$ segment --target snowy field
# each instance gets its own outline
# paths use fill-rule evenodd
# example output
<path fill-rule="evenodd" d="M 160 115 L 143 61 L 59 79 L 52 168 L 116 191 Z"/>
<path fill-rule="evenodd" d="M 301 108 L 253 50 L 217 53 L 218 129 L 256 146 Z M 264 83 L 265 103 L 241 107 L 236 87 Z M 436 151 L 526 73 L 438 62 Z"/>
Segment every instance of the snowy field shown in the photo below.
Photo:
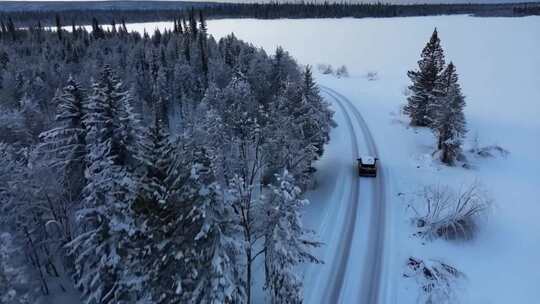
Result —
<path fill-rule="evenodd" d="M 363 115 L 373 134 L 386 175 L 386 234 L 383 278 L 387 283 L 382 289 L 387 303 L 415 303 L 418 288 L 414 281 L 403 277 L 408 256 L 445 261 L 465 273 L 458 290 L 462 303 L 488 304 L 505 303 L 532 303 L 540 298 L 540 261 L 540 231 L 538 190 L 540 186 L 540 42 L 540 17 L 512 18 L 476 18 L 465 16 L 439 16 L 432 17 L 361 19 L 256 20 L 244 19 L 209 21 L 209 32 L 218 39 L 231 33 L 272 53 L 279 44 L 301 63 L 316 66 L 321 63 L 347 67 L 351 77 L 341 79 L 327 75 L 317 75 L 320 84 L 336 90 L 352 101 Z M 472 169 L 446 167 L 433 160 L 434 137 L 428 130 L 408 128 L 406 117 L 400 116 L 400 107 L 407 101 L 404 92 L 409 82 L 406 71 L 415 68 L 421 51 L 436 26 L 438 30 L 447 60 L 455 63 L 467 104 L 465 111 L 469 132 L 464 149 L 472 147 L 473 138 L 477 138 L 480 146 L 497 145 L 509 151 L 508 155 L 482 158 L 467 154 Z M 305 220 L 308 226 L 316 230 L 326 245 L 319 253 L 328 263 L 305 269 L 306 281 L 305 291 L 307 304 L 321 301 L 335 269 L 331 269 L 338 254 L 338 244 L 351 201 L 351 189 L 355 182 L 350 177 L 355 156 L 352 151 L 351 132 L 358 134 L 360 130 L 350 130 L 341 107 L 335 106 L 338 127 L 332 132 L 332 140 L 318 166 L 319 188 L 309 194 L 312 203 L 306 212 Z M 424 241 L 412 235 L 415 231 L 409 219 L 415 215 L 409 205 L 419 204 L 417 193 L 425 185 L 446 185 L 458 189 L 476 181 L 480 182 L 496 203 L 474 239 L 467 241 Z M 344 303 L 354 298 L 351 294 L 361 290 L 365 240 L 369 222 L 362 216 L 370 202 L 360 202 L 353 245 L 358 256 L 349 257 L 344 294 L 339 300 Z M 154 29 L 170 27 L 170 23 L 129 24 L 127 29 L 152 33 Z M 370 81 L 365 77 L 368 72 L 376 72 L 379 79 Z"/>
<path fill-rule="evenodd" d="M 414 303 L 416 299 L 416 284 L 402 276 L 408 256 L 446 261 L 466 274 L 459 291 L 462 303 L 532 303 L 540 297 L 538 286 L 540 279 L 540 223 L 537 219 L 540 209 L 537 190 L 540 185 L 540 27 L 540 17 L 512 18 L 476 18 L 465 16 L 441 16 L 406 18 L 377 19 L 269 20 L 218 20 L 209 22 L 210 33 L 219 38 L 232 32 L 240 38 L 262 47 L 270 53 L 280 44 L 303 64 L 318 64 L 347 65 L 351 77 L 343 79 L 319 74 L 319 82 L 338 91 L 350 99 L 365 117 L 377 143 L 382 163 L 387 173 L 387 223 L 389 231 L 385 248 L 385 277 L 389 281 L 387 303 Z M 434 138 L 428 131 L 408 128 L 404 117 L 399 114 L 400 106 L 405 103 L 404 88 L 409 84 L 406 71 L 416 67 L 416 62 L 434 27 L 438 28 L 447 61 L 455 62 L 467 100 L 466 115 L 469 131 L 465 149 L 471 147 L 473 138 L 477 136 L 481 146 L 498 145 L 509 151 L 507 157 L 478 158 L 467 154 L 473 169 L 449 168 L 441 165 L 432 158 Z M 414 215 L 407 205 L 417 200 L 415 195 L 425 184 L 449 185 L 457 189 L 476 180 L 483 184 L 495 202 L 495 206 L 474 240 L 460 242 L 438 241 L 423 241 L 413 236 L 414 230 L 409 220 Z M 307 224 L 318 230 L 326 245 L 321 255 L 328 259 L 335 254 L 335 239 L 339 237 L 340 221 L 347 212 L 348 187 L 352 185 L 339 169 L 349 170 L 355 157 L 349 153 L 351 144 L 343 113 L 336 107 L 339 126 L 333 133 L 333 139 L 319 167 L 320 189 L 310 194 L 312 204 L 306 215 Z M 306 271 L 306 301 L 321 293 L 321 283 L 331 272 L 328 263 Z M 364 76 L 369 72 L 377 72 L 379 80 L 370 81 Z M 358 269 L 357 283 L 360 287 L 362 269 Z"/>

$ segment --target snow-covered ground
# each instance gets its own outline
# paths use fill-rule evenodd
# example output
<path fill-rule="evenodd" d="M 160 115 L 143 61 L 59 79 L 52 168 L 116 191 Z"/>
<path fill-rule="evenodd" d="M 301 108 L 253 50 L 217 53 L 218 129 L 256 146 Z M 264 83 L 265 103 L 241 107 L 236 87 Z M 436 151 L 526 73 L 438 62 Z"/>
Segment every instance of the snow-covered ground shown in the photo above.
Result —
<path fill-rule="evenodd" d="M 365 19 L 281 20 L 217 20 L 209 22 L 209 31 L 217 38 L 232 32 L 237 36 L 271 52 L 280 44 L 303 64 L 329 63 L 335 66 L 347 65 L 351 77 L 342 79 L 326 75 L 318 75 L 319 82 L 338 91 L 351 100 L 364 116 L 373 134 L 387 178 L 387 237 L 385 247 L 385 277 L 388 281 L 389 303 L 415 303 L 417 287 L 414 282 L 402 277 L 406 260 L 411 255 L 427 259 L 440 259 L 466 273 L 460 291 L 462 303 L 531 303 L 540 298 L 540 262 L 540 231 L 538 191 L 540 182 L 540 59 L 540 17 L 512 18 L 476 18 L 465 16 Z M 447 60 L 455 62 L 467 100 L 466 115 L 469 131 L 466 147 L 470 147 L 472 139 L 477 135 L 482 146 L 497 144 L 511 152 L 507 157 L 478 158 L 468 155 L 474 169 L 450 168 L 441 165 L 432 158 L 434 138 L 428 131 L 408 128 L 404 117 L 400 115 L 400 106 L 405 103 L 404 88 L 409 84 L 405 71 L 415 67 L 419 56 L 434 27 L 438 28 Z M 408 219 L 414 214 L 407 207 L 416 198 L 415 194 L 423 185 L 440 184 L 458 188 L 476 180 L 482 183 L 495 201 L 495 206 L 487 221 L 483 222 L 475 239 L 461 242 L 437 241 L 423 241 L 411 235 L 415 232 Z M 309 194 L 312 203 L 306 213 L 306 224 L 317 230 L 327 245 L 319 253 L 330 262 L 335 256 L 345 217 L 351 209 L 350 194 L 353 183 L 348 175 L 355 158 L 351 149 L 352 144 L 344 113 L 336 105 L 338 128 L 333 131 L 332 141 L 318 165 L 320 188 Z M 332 276 L 332 263 L 306 269 L 306 299 L 320 296 L 330 282 L 323 282 Z M 362 269 L 355 267 L 357 282 L 347 282 L 347 286 L 362 286 Z M 379 80 L 370 81 L 364 76 L 369 72 L 377 72 Z M 355 242 L 354 246 L 364 246 L 363 242 Z M 355 275 L 347 275 L 347 280 L 353 280 Z M 158 24 L 146 29 L 151 32 Z M 353 256 L 359 262 L 363 256 Z"/>

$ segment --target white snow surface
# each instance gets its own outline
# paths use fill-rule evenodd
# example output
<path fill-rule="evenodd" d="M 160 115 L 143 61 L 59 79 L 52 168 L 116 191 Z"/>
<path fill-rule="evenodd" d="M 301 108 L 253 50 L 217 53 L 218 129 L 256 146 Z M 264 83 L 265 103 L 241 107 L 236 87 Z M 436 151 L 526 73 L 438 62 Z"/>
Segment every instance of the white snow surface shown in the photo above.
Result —
<path fill-rule="evenodd" d="M 317 75 L 318 81 L 348 97 L 364 116 L 378 146 L 380 162 L 386 172 L 386 225 L 383 274 L 385 303 L 416 303 L 417 287 L 413 281 L 402 278 L 406 260 L 409 256 L 444 261 L 464 272 L 466 276 L 459 291 L 461 302 L 478 304 L 515 303 L 532 303 L 540 299 L 540 262 L 540 231 L 538 190 L 540 186 L 540 57 L 540 17 L 510 18 L 477 18 L 466 16 L 437 16 L 433 17 L 344 19 L 264 20 L 214 20 L 209 22 L 209 32 L 218 38 L 233 32 L 240 38 L 262 47 L 270 54 L 279 44 L 302 64 L 316 65 L 322 63 L 348 66 L 350 77 L 339 79 L 329 75 Z M 421 51 L 436 26 L 448 61 L 455 62 L 467 103 L 465 111 L 469 132 L 464 148 L 469 148 L 476 133 L 482 146 L 498 145 L 511 152 L 505 157 L 481 158 L 468 154 L 472 169 L 446 167 L 433 159 L 434 137 L 428 130 L 408 128 L 406 118 L 400 114 L 400 108 L 406 101 L 403 91 L 409 83 L 405 71 L 415 68 Z M 332 132 L 332 139 L 317 167 L 318 188 L 308 194 L 311 203 L 305 214 L 306 225 L 316 230 L 326 244 L 318 254 L 327 261 L 325 265 L 309 266 L 305 269 L 305 289 L 306 303 L 321 302 L 333 271 L 332 267 L 345 216 L 351 209 L 351 187 L 356 182 L 349 174 L 356 161 L 351 149 L 350 131 L 340 108 L 335 106 L 338 127 Z M 408 205 L 417 203 L 416 193 L 422 186 L 432 184 L 448 185 L 458 189 L 476 180 L 483 184 L 496 203 L 487 220 L 481 223 L 479 232 L 473 240 L 457 242 L 445 241 L 425 241 L 413 236 L 414 228 L 409 221 L 413 214 Z M 371 202 L 368 195 L 359 195 L 359 203 L 352 254 L 348 261 L 347 273 L 340 303 L 354 303 L 362 287 L 367 219 Z M 371 81 L 365 76 L 370 72 L 377 72 L 378 80 Z M 361 133 L 354 129 L 360 145 L 365 145 Z M 360 191 L 374 191 L 360 182 Z"/>

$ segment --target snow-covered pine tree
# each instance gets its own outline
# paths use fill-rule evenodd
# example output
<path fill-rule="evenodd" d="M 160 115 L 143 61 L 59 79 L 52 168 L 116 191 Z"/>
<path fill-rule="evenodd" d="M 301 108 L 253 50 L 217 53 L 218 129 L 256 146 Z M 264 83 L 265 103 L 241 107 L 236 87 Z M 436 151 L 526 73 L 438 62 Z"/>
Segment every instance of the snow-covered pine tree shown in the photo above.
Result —
<path fill-rule="evenodd" d="M 164 67 L 160 67 L 157 74 L 153 88 L 152 97 L 153 95 L 153 105 L 155 114 L 159 116 L 159 120 L 163 123 L 164 127 L 168 129 L 169 128 L 170 92 L 170 87 L 169 82 L 167 76 L 167 71 Z"/>
<path fill-rule="evenodd" d="M 223 303 L 245 303 L 245 292 L 242 271 L 244 266 L 241 258 L 244 251 L 244 244 L 241 240 L 242 230 L 237 216 L 234 212 L 231 202 L 224 198 L 215 180 L 214 174 L 211 168 L 211 160 L 205 151 L 202 149 L 196 153 L 195 163 L 192 170 L 192 175 L 198 178 L 202 184 L 199 193 L 201 200 L 197 207 L 202 221 L 200 230 L 195 237 L 196 245 L 201 254 L 198 263 L 200 268 L 199 275 L 192 298 L 193 302 L 214 304 Z"/>
<path fill-rule="evenodd" d="M 421 58 L 418 62 L 419 70 L 412 71 L 408 71 L 408 77 L 411 79 L 412 83 L 409 87 L 412 93 L 408 98 L 408 103 L 404 108 L 404 112 L 410 116 L 411 120 L 411 125 L 416 126 L 429 126 L 434 118 L 432 106 L 434 105 L 435 101 L 434 89 L 437 81 L 445 66 L 444 52 L 440 44 L 437 29 L 435 29 L 429 41 L 422 51 Z"/>
<path fill-rule="evenodd" d="M 100 125 L 105 126 L 101 130 L 103 138 L 108 138 L 111 150 L 110 154 L 115 164 L 120 166 L 124 166 L 131 170 L 138 166 L 137 158 L 142 131 L 139 120 L 132 108 L 133 99 L 129 91 L 124 89 L 122 83 L 110 66 L 105 65 L 100 75 L 99 81 L 93 84 L 91 101 L 88 112 L 88 118 L 106 119 L 102 121 L 95 121 Z M 109 116 L 98 118 L 101 114 Z M 98 105 L 98 108 L 91 107 Z M 98 113 L 103 110 L 105 113 Z"/>
<path fill-rule="evenodd" d="M 332 119 L 332 113 L 327 104 L 320 96 L 318 89 L 312 77 L 311 68 L 307 67 L 303 74 L 303 80 L 299 85 L 291 83 L 285 85 L 283 96 L 279 96 L 273 104 L 273 110 L 268 113 L 271 123 L 268 139 L 268 147 L 264 147 L 272 152 L 268 153 L 269 169 L 265 174 L 265 179 L 273 178 L 274 174 L 285 168 L 294 176 L 298 186 L 305 188 L 310 184 L 313 171 L 312 162 L 322 155 L 324 145 L 328 142 L 330 130 L 334 123 Z"/>
<path fill-rule="evenodd" d="M 159 118 L 158 112 L 154 112 L 153 124 L 148 129 L 141 145 L 139 160 L 142 168 L 142 176 L 138 184 L 137 194 L 133 207 L 135 225 L 137 226 L 136 233 L 130 236 L 130 244 L 139 249 L 129 258 L 139 263 L 133 268 L 132 278 L 138 278 L 132 281 L 137 282 L 132 287 L 133 292 L 137 294 L 138 303 L 144 303 L 159 298 L 162 287 L 159 274 L 155 272 L 155 266 L 162 258 L 161 246 L 158 242 L 161 238 L 161 233 L 163 222 L 162 218 L 166 217 L 164 208 L 171 192 L 171 184 L 174 179 L 170 174 L 176 157 L 176 153 L 163 122 Z"/>
<path fill-rule="evenodd" d="M 465 98 L 462 94 L 457 75 L 455 65 L 451 62 L 443 72 L 437 84 L 437 99 L 435 105 L 435 118 L 431 126 L 437 136 L 438 144 L 438 149 L 441 150 L 441 162 L 452 165 L 461 152 L 461 147 L 463 139 L 467 131 L 465 117 L 463 112 L 465 105 Z"/>
<path fill-rule="evenodd" d="M 67 245 L 74 259 L 75 269 L 74 278 L 83 295 L 86 304 L 102 303 L 127 303 L 132 300 L 129 277 L 130 265 L 129 261 L 122 258 L 128 256 L 130 249 L 129 238 L 134 232 L 132 205 L 135 195 L 135 181 L 127 166 L 126 155 L 132 150 L 125 145 L 131 143 L 126 134 L 131 117 L 124 103 L 128 100 L 111 68 L 107 66 L 102 71 L 99 81 L 93 84 L 88 103 L 88 110 L 84 117 L 84 124 L 88 130 L 86 140 L 88 152 L 86 162 L 89 164 L 85 172 L 87 183 L 83 191 L 82 209 L 78 211 L 77 221 L 85 230 Z"/>
<path fill-rule="evenodd" d="M 303 80 L 301 90 L 302 96 L 310 108 L 309 113 L 310 116 L 304 127 L 304 135 L 317 149 L 317 157 L 313 158 L 313 160 L 323 155 L 324 145 L 329 142 L 331 128 L 336 125 L 332 119 L 333 113 L 330 108 L 328 103 L 320 96 L 318 88 L 313 78 L 311 68 L 310 66 L 306 66 L 303 75 Z"/>
<path fill-rule="evenodd" d="M 208 42 L 207 32 L 207 28 L 206 21 L 202 12 L 203 11 L 199 11 L 199 40 L 198 38 L 199 45 L 199 49 L 201 60 L 201 68 L 203 72 L 205 88 L 208 86 L 208 62 L 209 58 L 207 40 Z"/>
<path fill-rule="evenodd" d="M 156 113 L 153 125 L 148 129 L 146 137 L 142 145 L 142 150 L 140 160 L 141 164 L 144 168 L 143 176 L 139 184 L 139 187 L 136 208 L 143 208 L 141 209 L 153 208 L 148 204 L 157 206 L 166 200 L 170 189 L 171 178 L 169 175 L 171 169 L 175 161 L 176 152 L 169 138 L 169 135 L 162 120 L 159 119 Z"/>
<path fill-rule="evenodd" d="M 80 84 L 70 77 L 62 91 L 62 94 L 56 97 L 53 103 L 57 104 L 57 112 L 54 128 L 41 134 L 42 142 L 40 147 L 51 166 L 58 166 L 63 173 L 62 177 L 66 186 L 66 190 L 71 198 L 78 199 L 83 187 L 85 183 L 84 175 L 86 151 L 86 129 L 83 124 L 84 106 L 86 98 L 85 93 Z"/>
<path fill-rule="evenodd" d="M 270 295 L 271 303 L 275 304 L 282 303 L 303 303 L 302 279 L 295 268 L 301 263 L 322 263 L 319 259 L 309 251 L 314 248 L 320 246 L 320 243 L 310 238 L 311 232 L 302 227 L 300 211 L 307 201 L 301 198 L 302 191 L 295 185 L 293 177 L 285 170 L 277 179 L 277 185 L 273 185 L 269 188 L 272 192 L 270 200 L 266 206 L 267 222 L 264 226 L 265 244 L 265 263 L 266 279 L 265 287 Z"/>
<path fill-rule="evenodd" d="M 138 248 L 143 248 L 136 258 L 141 261 L 137 271 L 142 284 L 140 298 L 147 301 L 159 303 L 222 303 L 224 299 L 235 302 L 242 297 L 242 284 L 239 290 L 237 281 L 239 276 L 237 257 L 240 250 L 236 248 L 238 244 L 230 233 L 236 233 L 235 224 L 231 220 L 231 209 L 222 208 L 209 160 L 199 148 L 192 146 L 191 142 L 182 142 L 172 143 L 162 123 L 157 116 L 148 133 L 141 159 L 145 169 L 134 208 L 139 229 L 133 240 Z"/>

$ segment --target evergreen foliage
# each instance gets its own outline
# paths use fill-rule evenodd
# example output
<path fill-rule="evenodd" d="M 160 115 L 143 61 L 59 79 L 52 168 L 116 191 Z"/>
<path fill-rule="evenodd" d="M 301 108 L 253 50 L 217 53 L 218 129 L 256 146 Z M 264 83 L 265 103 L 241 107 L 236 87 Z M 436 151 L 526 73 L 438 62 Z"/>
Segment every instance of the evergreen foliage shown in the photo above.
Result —
<path fill-rule="evenodd" d="M 268 206 L 267 214 L 268 218 L 265 231 L 265 251 L 266 287 L 270 293 L 271 303 L 302 303 L 303 296 L 302 281 L 295 268 L 302 262 L 321 263 L 310 251 L 321 244 L 307 237 L 311 233 L 302 227 L 300 216 L 301 209 L 308 201 L 301 199 L 301 190 L 294 183 L 294 179 L 286 170 L 277 178 L 276 185 L 271 187 L 273 197 Z"/>
<path fill-rule="evenodd" d="M 419 69 L 415 71 L 409 71 L 407 76 L 411 79 L 412 84 L 409 88 L 413 94 L 408 99 L 408 103 L 403 110 L 411 117 L 411 125 L 423 127 L 428 126 L 433 122 L 434 116 L 433 109 L 436 97 L 434 91 L 436 83 L 445 65 L 444 54 L 440 41 L 437 30 L 435 29 L 429 41 L 422 51 L 421 58 L 418 62 Z"/>
<path fill-rule="evenodd" d="M 447 164 L 452 165 L 456 159 L 461 155 L 461 147 L 463 139 L 466 133 L 466 123 L 463 111 L 465 106 L 465 98 L 462 94 L 457 75 L 455 65 L 451 62 L 442 73 L 438 85 L 438 96 L 436 106 L 436 116 L 431 126 L 438 138 L 438 149 L 441 150 L 441 161 Z"/>
<path fill-rule="evenodd" d="M 444 53 L 440 44 L 440 40 L 436 28 L 430 40 L 422 52 L 421 59 L 418 63 L 419 67 L 418 71 L 409 71 L 408 75 L 412 82 L 409 88 L 413 94 L 407 98 L 408 102 L 403 111 L 411 117 L 411 126 L 430 127 L 433 131 L 437 138 L 437 151 L 440 151 L 440 159 L 444 164 L 453 165 L 461 155 L 461 145 L 467 131 L 464 113 L 465 99 L 461 91 L 455 66 L 452 62 L 445 67 Z"/>
<path fill-rule="evenodd" d="M 57 281 L 68 282 L 65 276 L 71 276 L 85 303 L 251 303 L 252 264 L 267 252 L 280 259 L 275 250 L 267 248 L 264 217 L 275 201 L 271 184 L 275 182 L 274 173 L 286 170 L 299 187 L 290 188 L 296 199 L 280 203 L 291 204 L 291 214 L 300 212 L 303 191 L 313 183 L 313 163 L 321 156 L 333 125 L 332 112 L 320 96 L 309 68 L 303 71 L 283 48 L 271 56 L 231 35 L 217 42 L 207 34 L 205 16 L 192 10 L 186 19 L 176 19 L 174 31 L 157 31 L 152 35 L 127 32 L 124 20 L 106 31 L 94 17 L 92 34 L 82 28 L 58 33 L 39 27 L 23 30 L 5 24 L 0 35 L 0 116 L 7 118 L 0 126 L 0 172 L 11 172 L 8 180 L 0 176 L 1 227 L 8 227 L 31 261 L 34 274 L 32 282 L 46 295 L 50 292 L 51 276 Z M 306 239 L 298 218 L 288 218 L 290 224 L 280 226 L 278 235 L 285 236 L 285 229 L 294 229 L 295 238 Z M 274 274 L 287 281 L 284 286 L 300 286 L 300 280 L 276 268 Z M 275 213 L 271 219 L 280 222 L 289 213 Z M 303 252 L 302 248 L 291 246 L 291 255 Z M 315 262 L 301 253 L 303 262 Z M 67 18 L 59 13 L 59 22 Z M 302 295 L 294 291 L 297 301 Z"/>

